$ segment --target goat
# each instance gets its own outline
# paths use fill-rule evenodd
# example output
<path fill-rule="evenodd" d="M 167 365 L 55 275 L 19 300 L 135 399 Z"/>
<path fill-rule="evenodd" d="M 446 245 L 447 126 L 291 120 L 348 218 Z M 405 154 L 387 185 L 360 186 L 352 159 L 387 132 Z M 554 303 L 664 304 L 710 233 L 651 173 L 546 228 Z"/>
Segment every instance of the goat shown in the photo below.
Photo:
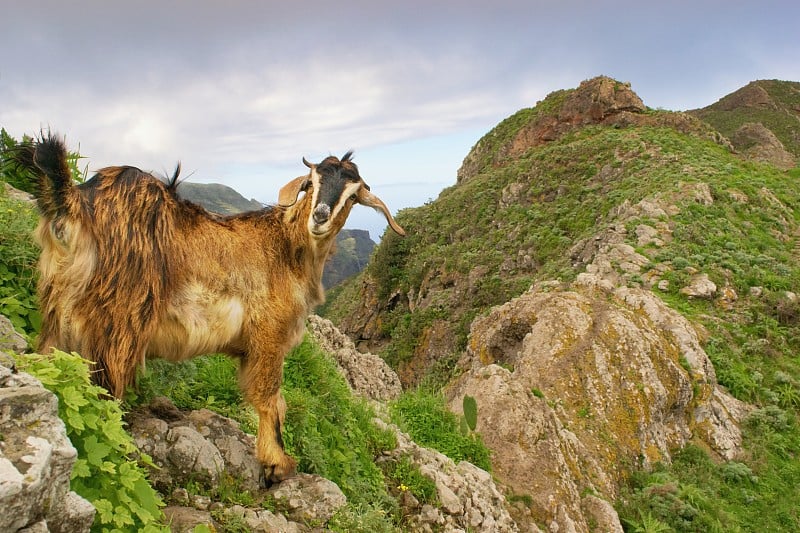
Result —
<path fill-rule="evenodd" d="M 51 134 L 43 135 L 17 159 L 37 174 L 40 188 L 36 196 L 41 218 L 35 236 L 41 247 L 39 297 L 44 321 L 37 349 L 43 353 L 53 348 L 78 352 L 97 365 L 92 379 L 119 399 L 135 381 L 137 371 L 150 356 L 177 361 L 217 351 L 240 358 L 240 387 L 259 415 L 255 454 L 263 466 L 260 482 L 265 487 L 294 475 L 297 462 L 284 451 L 282 433 L 286 406 L 280 391 L 284 355 L 302 340 L 307 314 L 325 299 L 320 277 L 336 237 L 356 202 L 380 210 L 394 232 L 405 235 L 383 202 L 369 191 L 348 151 L 341 159 L 331 155 L 318 164 L 302 161 L 311 171 L 280 188 L 277 206 L 231 216 L 218 216 L 176 196 L 180 166 L 166 182 L 129 165 L 103 168 L 82 185 L 74 184 L 67 164 L 65 143 Z"/>

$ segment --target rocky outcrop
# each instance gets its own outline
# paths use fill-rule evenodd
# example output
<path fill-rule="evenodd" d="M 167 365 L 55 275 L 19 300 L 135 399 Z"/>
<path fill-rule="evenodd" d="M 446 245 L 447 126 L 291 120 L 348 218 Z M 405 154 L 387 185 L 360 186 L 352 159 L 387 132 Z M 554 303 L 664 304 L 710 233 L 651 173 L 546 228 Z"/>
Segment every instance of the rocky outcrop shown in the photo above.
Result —
<path fill-rule="evenodd" d="M 781 169 L 787 170 L 796 166 L 796 157 L 788 151 L 774 133 L 760 123 L 746 123 L 736 130 L 731 138 L 732 145 L 745 156 L 750 159 L 771 164 Z"/>
<path fill-rule="evenodd" d="M 43 388 L 40 382 L 31 376 L 8 367 L 4 360 L 0 360 L 0 510 L 0 532 L 24 531 L 76 533 L 89 530 L 94 519 L 95 509 L 91 504 L 70 490 L 70 474 L 76 459 L 76 451 L 67 437 L 64 424 L 58 417 L 58 402 L 55 395 Z"/>
<path fill-rule="evenodd" d="M 366 398 L 381 401 L 386 401 L 397 398 L 402 391 L 400 380 L 397 375 L 386 363 L 383 359 L 373 354 L 359 352 L 351 339 L 342 333 L 328 320 L 312 314 L 307 321 L 308 329 L 320 346 L 334 358 L 341 372 L 354 392 L 359 395 Z"/>
<path fill-rule="evenodd" d="M 496 128 L 479 141 L 465 158 L 457 173 L 457 182 L 461 184 L 481 171 L 489 160 L 495 165 L 514 160 L 532 148 L 557 140 L 566 134 L 588 125 L 599 124 L 620 127 L 642 125 L 673 128 L 684 133 L 701 136 L 730 147 L 729 141 L 693 116 L 682 112 L 653 114 L 646 113 L 647 108 L 639 97 L 632 89 L 630 83 L 623 83 L 606 76 L 598 76 L 582 82 L 575 90 L 557 91 L 547 96 L 540 111 L 532 114 L 525 124 L 517 128 L 509 139 L 502 138 L 497 145 L 499 133 Z"/>
<path fill-rule="evenodd" d="M 335 484 L 319 476 L 300 474 L 265 491 L 258 486 L 260 466 L 254 455 L 254 437 L 241 431 L 235 422 L 205 409 L 186 412 L 178 410 L 167 398 L 156 398 L 147 406 L 128 415 L 130 431 L 138 448 L 152 457 L 156 467 L 149 471 L 149 479 L 171 503 L 164 512 L 172 521 L 174 531 L 191 531 L 195 525 L 221 526 L 214 517 L 242 521 L 253 531 L 308 531 L 306 524 L 325 524 L 346 502 L 346 498 Z M 439 505 L 421 504 L 407 494 L 402 500 L 404 517 L 414 531 L 460 531 L 464 530 L 510 532 L 519 530 L 507 509 L 509 505 L 489 473 L 466 462 L 457 464 L 439 452 L 419 446 L 394 426 L 376 418 L 375 423 L 383 428 L 391 428 L 397 435 L 398 446 L 377 459 L 381 462 L 406 458 L 436 485 Z M 313 316 L 309 318 L 309 331 L 320 345 L 334 356 L 355 393 L 376 401 L 394 398 L 400 393 L 400 383 L 396 374 L 378 357 L 357 352 L 351 341 L 326 320 Z M 207 497 L 189 495 L 185 489 L 174 489 L 191 481 L 210 488 L 221 484 L 235 487 L 252 495 L 258 500 L 272 499 L 282 513 L 273 513 L 260 507 L 226 506 Z"/>
<path fill-rule="evenodd" d="M 264 491 L 259 486 L 261 467 L 253 452 L 255 443 L 254 437 L 241 431 L 236 422 L 206 409 L 184 412 L 179 410 L 166 398 L 155 398 L 149 405 L 135 411 L 128 416 L 130 431 L 138 448 L 152 457 L 156 468 L 150 468 L 149 478 L 154 486 L 163 494 L 169 495 L 170 505 L 164 513 L 176 523 L 175 531 L 190 531 L 199 523 L 219 527 L 210 511 L 217 511 L 223 517 L 244 521 L 252 531 L 306 531 L 305 523 L 325 523 L 340 508 L 346 505 L 346 497 L 336 485 L 322 477 L 302 474 Z M 272 498 L 286 511 L 282 515 L 268 511 L 260 507 L 225 506 L 205 496 L 190 496 L 184 488 L 190 481 L 210 489 L 223 485 L 255 495 L 259 499 Z"/>
<path fill-rule="evenodd" d="M 467 531 L 516 532 L 520 530 L 507 510 L 507 502 L 489 473 L 465 461 L 455 462 L 439 452 L 419 446 L 407 435 L 391 424 L 376 420 L 379 426 L 393 430 L 397 436 L 398 446 L 380 458 L 379 463 L 407 458 L 423 475 L 435 482 L 439 506 L 421 505 L 409 494 L 402 500 L 411 530 L 422 532 L 443 531 L 448 532 Z M 529 532 L 534 533 L 540 530 L 531 522 Z"/>
<path fill-rule="evenodd" d="M 515 492 L 530 495 L 535 518 L 568 531 L 589 531 L 588 524 L 599 520 L 595 513 L 609 506 L 583 497 L 588 493 L 613 502 L 620 483 L 631 469 L 670 460 L 670 451 L 698 438 L 722 457 L 732 459 L 742 450 L 739 423 L 749 409 L 717 387 L 714 369 L 701 346 L 699 334 L 692 324 L 647 290 L 610 286 L 589 274 L 571 288 L 550 284 L 538 287 L 475 320 L 471 328 L 465 374 L 449 390 L 450 408 L 459 412 L 465 395 L 476 398 L 478 406 L 478 431 L 492 450 L 495 475 Z"/>

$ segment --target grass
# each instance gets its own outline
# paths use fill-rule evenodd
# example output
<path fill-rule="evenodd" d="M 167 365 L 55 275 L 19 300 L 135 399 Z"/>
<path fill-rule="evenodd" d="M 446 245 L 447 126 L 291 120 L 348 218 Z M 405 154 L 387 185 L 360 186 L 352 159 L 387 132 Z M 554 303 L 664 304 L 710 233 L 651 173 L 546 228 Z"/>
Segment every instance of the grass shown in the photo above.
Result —
<path fill-rule="evenodd" d="M 36 265 L 40 251 L 32 241 L 31 236 L 37 222 L 37 215 L 33 206 L 27 203 L 9 198 L 0 182 L 0 227 L 4 229 L 0 234 L 0 299 L 0 313 L 9 318 L 18 331 L 31 334 L 41 328 L 41 317 L 35 295 L 37 275 Z"/>
<path fill-rule="evenodd" d="M 283 392 L 288 406 L 283 438 L 288 452 L 298 459 L 300 471 L 319 475 L 335 482 L 348 497 L 348 504 L 327 526 L 336 531 L 394 531 L 404 520 L 397 499 L 402 491 L 410 491 L 420 502 L 437 504 L 435 485 L 408 460 L 401 459 L 378 466 L 376 459 L 396 446 L 395 434 L 379 428 L 372 422 L 376 415 L 369 403 L 354 396 L 329 356 L 308 338 L 288 355 L 285 362 Z M 176 364 L 159 361 L 151 361 L 136 393 L 129 395 L 129 400 L 135 403 L 145 402 L 156 395 L 167 395 L 180 407 L 190 409 L 206 407 L 238 420 L 245 430 L 255 431 L 255 418 L 252 408 L 244 402 L 236 384 L 237 363 L 222 355 L 211 355 Z M 421 445 L 437 449 L 455 461 L 467 460 L 482 468 L 491 469 L 489 453 L 476 434 L 462 433 L 459 419 L 447 409 L 442 396 L 420 390 L 405 393 L 390 406 L 392 421 L 398 424 Z M 233 503 L 246 503 L 248 495 L 238 493 L 234 479 L 216 487 L 192 487 L 192 491 Z"/>
<path fill-rule="evenodd" d="M 410 435 L 417 444 L 435 448 L 456 462 L 465 460 L 487 471 L 492 470 L 489 452 L 477 433 L 462 432 L 460 419 L 447 409 L 443 395 L 420 388 L 415 390 L 405 392 L 400 398 L 390 403 L 389 408 L 393 422 Z"/>

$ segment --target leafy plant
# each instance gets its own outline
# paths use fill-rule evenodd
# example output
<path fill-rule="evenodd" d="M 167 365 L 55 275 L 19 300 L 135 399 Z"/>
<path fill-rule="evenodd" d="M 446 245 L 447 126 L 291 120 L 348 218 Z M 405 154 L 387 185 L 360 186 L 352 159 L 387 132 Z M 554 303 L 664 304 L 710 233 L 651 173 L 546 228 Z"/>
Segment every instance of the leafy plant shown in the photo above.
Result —
<path fill-rule="evenodd" d="M 9 198 L 0 183 L 0 313 L 9 318 L 17 331 L 33 336 L 41 328 L 41 318 L 35 294 L 35 287 L 37 275 L 36 264 L 39 253 L 31 237 L 36 224 L 36 214 L 34 208 L 29 204 Z"/>
<path fill-rule="evenodd" d="M 287 356 L 284 371 L 284 393 L 287 403 L 287 411 L 284 435 L 287 451 L 298 458 L 300 471 L 318 474 L 335 482 L 354 505 L 370 505 L 380 507 L 386 504 L 388 499 L 383 474 L 373 460 L 384 450 L 391 449 L 397 444 L 392 432 L 382 430 L 373 424 L 374 413 L 366 402 L 353 396 L 349 388 L 332 360 L 307 338 Z"/>
<path fill-rule="evenodd" d="M 71 488 L 92 503 L 97 511 L 92 531 L 108 532 L 137 530 L 146 532 L 169 531 L 162 523 L 162 500 L 149 484 L 144 471 L 133 458 L 139 456 L 144 461 L 151 460 L 145 455 L 138 455 L 138 451 L 122 424 L 122 411 L 117 401 L 106 399 L 107 394 L 105 390 L 90 383 L 88 363 L 78 355 L 55 351 L 51 355 L 45 356 L 34 354 L 19 356 L 17 363 L 19 368 L 35 376 L 59 398 L 59 417 L 65 422 L 68 437 L 77 450 L 78 458 L 72 471 Z"/>
<path fill-rule="evenodd" d="M 0 173 L 1 179 L 17 189 L 33 194 L 38 188 L 36 177 L 18 165 L 13 154 L 23 146 L 32 143 L 33 139 L 27 135 L 19 142 L 8 134 L 5 129 L 0 128 Z M 80 155 L 77 151 L 67 153 L 67 165 L 75 181 L 79 183 L 85 181 L 88 170 L 88 165 L 83 169 L 79 168 Z"/>

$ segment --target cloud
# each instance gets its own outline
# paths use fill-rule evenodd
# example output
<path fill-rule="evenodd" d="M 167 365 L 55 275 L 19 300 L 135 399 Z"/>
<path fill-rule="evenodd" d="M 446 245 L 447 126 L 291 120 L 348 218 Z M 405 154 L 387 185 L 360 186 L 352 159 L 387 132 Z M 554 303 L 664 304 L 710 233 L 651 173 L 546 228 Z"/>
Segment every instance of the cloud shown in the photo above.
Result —
<path fill-rule="evenodd" d="M 246 195 L 269 201 L 277 187 L 299 170 L 300 156 L 315 159 L 354 148 L 368 169 L 380 169 L 370 184 L 395 183 L 403 177 L 424 176 L 427 185 L 388 188 L 386 202 L 393 207 L 434 197 L 449 182 L 471 145 L 498 122 L 523 107 L 530 107 L 554 90 L 576 87 L 581 81 L 603 73 L 630 82 L 647 106 L 673 109 L 705 106 L 752 80 L 764 77 L 799 80 L 797 6 L 710 1 L 651 4 L 624 0 L 603 3 L 568 0 L 557 3 L 534 0 L 464 0 L 377 2 L 367 0 L 280 2 L 188 0 L 127 2 L 26 0 L 3 6 L 0 22 L 0 48 L 6 51 L 0 64 L 0 124 L 16 137 L 48 127 L 68 136 L 68 143 L 89 157 L 90 169 L 121 162 L 164 173 L 179 159 L 195 181 L 221 181 L 241 186 Z"/>

